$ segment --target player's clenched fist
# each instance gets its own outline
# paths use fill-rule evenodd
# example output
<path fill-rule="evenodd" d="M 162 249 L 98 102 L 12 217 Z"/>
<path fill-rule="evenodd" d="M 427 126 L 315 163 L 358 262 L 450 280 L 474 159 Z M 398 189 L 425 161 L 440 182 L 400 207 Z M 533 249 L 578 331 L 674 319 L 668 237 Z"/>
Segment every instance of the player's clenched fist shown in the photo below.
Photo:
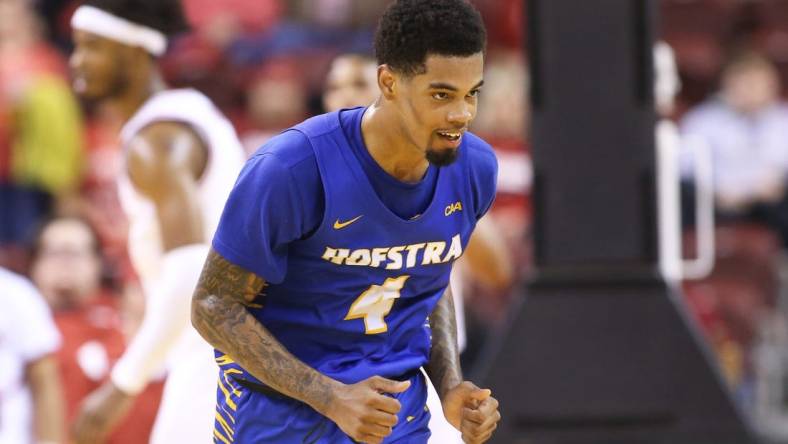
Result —
<path fill-rule="evenodd" d="M 381 443 L 385 437 L 389 436 L 397 422 L 397 414 L 401 408 L 400 402 L 391 397 L 385 395 L 385 393 L 402 393 L 410 387 L 410 381 L 400 382 L 374 376 L 356 384 L 344 385 L 333 393 L 333 397 L 325 414 L 330 419 L 335 422 L 342 431 L 358 442 L 373 444 Z"/>
<path fill-rule="evenodd" d="M 443 408 L 446 419 L 456 428 L 461 431 L 464 443 L 477 444 L 486 442 L 492 435 L 501 417 L 498 407 L 498 401 L 492 397 L 490 389 L 481 389 L 470 382 L 465 381 L 452 388 L 444 395 Z"/>

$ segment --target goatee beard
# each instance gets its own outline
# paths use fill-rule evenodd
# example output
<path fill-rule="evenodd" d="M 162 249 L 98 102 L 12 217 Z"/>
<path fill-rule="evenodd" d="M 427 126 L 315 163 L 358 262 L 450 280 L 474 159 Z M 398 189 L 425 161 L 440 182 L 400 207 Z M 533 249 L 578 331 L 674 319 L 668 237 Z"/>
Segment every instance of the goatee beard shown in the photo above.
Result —
<path fill-rule="evenodd" d="M 442 167 L 447 166 L 453 163 L 457 158 L 459 149 L 442 149 L 444 150 L 427 149 L 425 157 L 430 164 L 438 167 Z"/>

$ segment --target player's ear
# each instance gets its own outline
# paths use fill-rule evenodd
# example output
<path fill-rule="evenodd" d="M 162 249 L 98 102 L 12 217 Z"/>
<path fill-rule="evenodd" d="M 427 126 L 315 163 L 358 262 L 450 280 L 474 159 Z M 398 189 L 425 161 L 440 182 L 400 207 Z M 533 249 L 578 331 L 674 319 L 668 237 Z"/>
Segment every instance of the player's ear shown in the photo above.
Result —
<path fill-rule="evenodd" d="M 392 70 L 388 66 L 384 64 L 379 66 L 377 74 L 378 84 L 380 90 L 383 95 L 385 99 L 390 99 L 394 98 L 396 91 L 396 78 Z"/>

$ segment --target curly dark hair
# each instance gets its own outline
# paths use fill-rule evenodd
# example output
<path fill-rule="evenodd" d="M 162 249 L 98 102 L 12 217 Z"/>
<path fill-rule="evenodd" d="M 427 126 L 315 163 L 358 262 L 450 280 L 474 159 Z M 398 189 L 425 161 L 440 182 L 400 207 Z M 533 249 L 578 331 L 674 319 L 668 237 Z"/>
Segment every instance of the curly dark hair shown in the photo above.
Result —
<path fill-rule="evenodd" d="M 457 56 L 468 56 L 484 51 L 486 43 L 486 31 L 480 14 L 467 0 L 396 0 L 384 13 L 379 22 L 375 37 L 375 53 L 379 64 L 386 64 L 396 71 L 408 75 L 424 73 L 426 57 L 430 55 Z"/>
<path fill-rule="evenodd" d="M 92 6 L 140 25 L 146 26 L 157 30 L 169 37 L 188 30 L 189 28 L 180 0 L 86 0 L 83 4 Z"/>

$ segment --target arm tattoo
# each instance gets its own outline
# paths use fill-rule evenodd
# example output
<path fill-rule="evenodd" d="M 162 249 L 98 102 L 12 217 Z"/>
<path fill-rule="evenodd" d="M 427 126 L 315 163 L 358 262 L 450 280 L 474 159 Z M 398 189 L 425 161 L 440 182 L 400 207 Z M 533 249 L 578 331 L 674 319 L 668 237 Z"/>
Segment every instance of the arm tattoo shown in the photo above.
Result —
<path fill-rule="evenodd" d="M 192 300 L 192 322 L 195 328 L 209 343 L 229 356 L 258 379 L 281 393 L 308 404 L 321 413 L 326 410 L 331 400 L 332 389 L 339 383 L 308 366 L 290 353 L 263 325 L 248 312 L 246 305 L 252 302 L 265 284 L 264 279 L 229 262 L 211 249 L 205 264 Z"/>
<path fill-rule="evenodd" d="M 456 321 L 453 299 L 450 288 L 448 288 L 436 306 L 430 318 L 430 324 L 432 332 L 432 344 L 430 358 L 426 370 L 441 399 L 448 390 L 463 381 L 459 358 Z"/>

